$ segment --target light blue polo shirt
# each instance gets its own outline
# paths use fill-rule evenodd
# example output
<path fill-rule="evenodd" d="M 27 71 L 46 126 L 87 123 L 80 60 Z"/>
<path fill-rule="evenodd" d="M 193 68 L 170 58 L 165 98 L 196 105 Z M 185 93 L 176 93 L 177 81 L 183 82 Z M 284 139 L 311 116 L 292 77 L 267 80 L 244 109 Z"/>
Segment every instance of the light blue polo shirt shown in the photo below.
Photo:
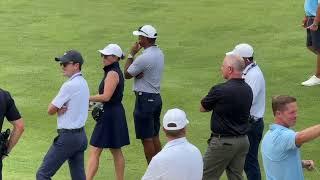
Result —
<path fill-rule="evenodd" d="M 302 180 L 304 179 L 299 147 L 296 146 L 295 141 L 296 132 L 283 126 L 276 124 L 271 124 L 270 128 L 263 138 L 261 145 L 261 150 L 262 158 L 267 180 Z"/>
<path fill-rule="evenodd" d="M 320 2 L 320 0 L 305 0 L 305 4 L 304 5 L 306 16 L 316 16 L 318 5 Z"/>

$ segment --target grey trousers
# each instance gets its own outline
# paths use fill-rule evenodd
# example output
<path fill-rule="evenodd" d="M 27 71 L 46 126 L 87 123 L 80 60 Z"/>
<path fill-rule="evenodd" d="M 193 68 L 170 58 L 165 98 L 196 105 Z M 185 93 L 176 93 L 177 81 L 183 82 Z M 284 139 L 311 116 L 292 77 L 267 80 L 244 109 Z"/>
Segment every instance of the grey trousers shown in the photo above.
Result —
<path fill-rule="evenodd" d="M 203 180 L 219 180 L 225 169 L 229 180 L 243 180 L 243 172 L 246 155 L 249 149 L 249 141 L 247 136 L 241 136 L 239 137 L 213 137 L 209 143 L 207 150 L 204 156 L 204 167 Z"/>
<path fill-rule="evenodd" d="M 42 164 L 39 169 L 36 175 L 36 180 L 51 180 L 51 177 L 55 175 L 55 174 L 64 162 L 68 160 L 69 167 L 72 180 L 86 180 L 84 166 L 84 152 L 87 147 L 87 138 L 84 130 L 80 132 L 65 132 L 61 133 L 54 139 L 53 143 L 44 158 Z"/>

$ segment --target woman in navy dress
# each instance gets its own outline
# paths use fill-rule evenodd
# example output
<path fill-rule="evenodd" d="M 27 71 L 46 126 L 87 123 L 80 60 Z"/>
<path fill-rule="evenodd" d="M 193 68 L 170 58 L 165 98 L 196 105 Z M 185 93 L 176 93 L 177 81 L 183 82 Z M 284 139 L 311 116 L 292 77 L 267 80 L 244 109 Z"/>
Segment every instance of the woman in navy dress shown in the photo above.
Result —
<path fill-rule="evenodd" d="M 90 101 L 103 103 L 103 114 L 97 122 L 90 140 L 90 148 L 89 157 L 87 165 L 87 180 L 92 180 L 98 169 L 100 155 L 104 148 L 109 148 L 113 156 L 117 180 L 124 180 L 124 173 L 125 161 L 122 152 L 121 147 L 130 144 L 124 108 L 121 102 L 122 101 L 124 86 L 124 81 L 123 74 L 119 66 L 118 60 L 125 58 L 121 49 L 117 44 L 110 44 L 100 51 L 104 67 L 104 76 L 99 87 L 99 95 L 90 96 Z"/>

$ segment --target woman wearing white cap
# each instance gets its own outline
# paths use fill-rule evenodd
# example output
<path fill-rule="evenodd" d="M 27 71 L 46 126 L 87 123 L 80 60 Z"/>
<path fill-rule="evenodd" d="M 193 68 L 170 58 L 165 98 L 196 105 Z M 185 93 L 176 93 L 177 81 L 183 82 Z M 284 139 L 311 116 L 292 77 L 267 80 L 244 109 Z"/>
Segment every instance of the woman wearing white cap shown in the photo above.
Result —
<path fill-rule="evenodd" d="M 109 148 L 113 156 L 117 180 L 124 180 L 124 173 L 125 161 L 120 147 L 130 144 L 124 108 L 121 102 L 122 101 L 124 86 L 124 81 L 123 74 L 119 66 L 118 60 L 125 58 L 121 49 L 117 44 L 109 44 L 102 50 L 98 50 L 100 51 L 104 67 L 104 76 L 99 87 L 99 95 L 90 96 L 90 101 L 103 103 L 103 115 L 98 119 L 90 140 L 90 148 L 89 157 L 87 165 L 87 180 L 92 180 L 98 170 L 99 162 L 99 158 L 103 149 L 105 148 Z"/>

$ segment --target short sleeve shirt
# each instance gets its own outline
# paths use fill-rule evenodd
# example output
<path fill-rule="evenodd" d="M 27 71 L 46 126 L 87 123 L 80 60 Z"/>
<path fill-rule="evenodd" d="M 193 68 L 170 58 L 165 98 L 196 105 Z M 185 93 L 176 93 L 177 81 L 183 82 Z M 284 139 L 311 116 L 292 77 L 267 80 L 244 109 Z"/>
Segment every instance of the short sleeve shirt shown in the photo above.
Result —
<path fill-rule="evenodd" d="M 0 126 L 1 128 L 5 117 L 8 121 L 13 121 L 17 120 L 21 118 L 21 116 L 16 106 L 14 101 L 9 92 L 4 90 L 0 89 Z"/>
<path fill-rule="evenodd" d="M 304 5 L 306 16 L 316 16 L 317 13 L 317 9 L 320 2 L 320 0 L 305 0 L 305 4 Z"/>
<path fill-rule="evenodd" d="M 133 90 L 137 92 L 141 91 L 142 92 L 152 93 L 159 94 L 160 92 L 160 84 L 161 82 L 164 65 L 164 56 L 162 52 L 158 46 L 151 46 L 144 50 L 142 54 L 138 56 L 128 68 L 128 73 L 133 76 L 137 76 L 138 74 L 143 73 L 143 77 L 139 79 L 135 78 L 134 79 L 134 85 Z"/>
<path fill-rule="evenodd" d="M 261 149 L 263 163 L 267 179 L 268 180 L 302 180 L 304 179 L 302 167 L 299 147 L 296 146 L 295 142 L 296 132 L 290 129 L 280 125 L 276 124 L 272 124 L 262 140 Z"/>
<path fill-rule="evenodd" d="M 76 73 L 68 80 L 61 87 L 59 92 L 56 96 L 51 103 L 56 107 L 60 108 L 63 106 L 67 106 L 67 111 L 63 114 L 58 116 L 57 123 L 58 129 L 75 129 L 80 128 L 84 126 L 87 119 L 88 114 L 89 94 L 89 89 L 86 81 L 83 77 L 81 73 Z"/>
<path fill-rule="evenodd" d="M 211 132 L 224 135 L 230 135 L 237 136 L 246 134 L 249 128 L 249 123 L 248 121 L 250 113 L 250 109 L 252 102 L 253 94 L 252 96 L 252 91 L 249 85 L 245 83 L 244 79 L 231 79 L 226 82 L 216 85 L 212 87 L 208 94 L 202 99 L 201 103 L 203 107 L 207 110 L 212 111 L 211 122 Z"/>

